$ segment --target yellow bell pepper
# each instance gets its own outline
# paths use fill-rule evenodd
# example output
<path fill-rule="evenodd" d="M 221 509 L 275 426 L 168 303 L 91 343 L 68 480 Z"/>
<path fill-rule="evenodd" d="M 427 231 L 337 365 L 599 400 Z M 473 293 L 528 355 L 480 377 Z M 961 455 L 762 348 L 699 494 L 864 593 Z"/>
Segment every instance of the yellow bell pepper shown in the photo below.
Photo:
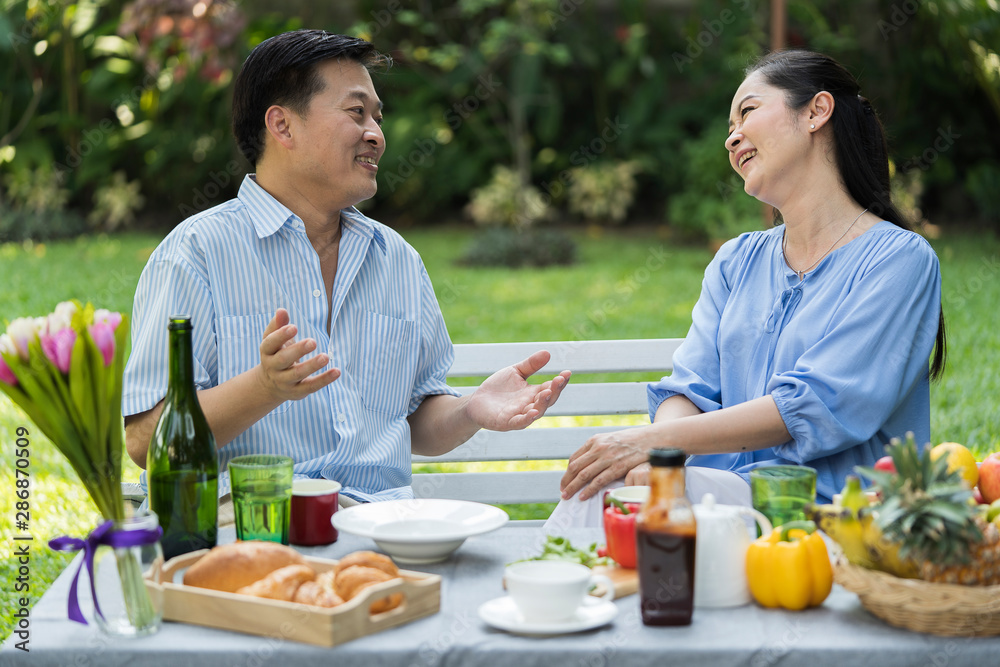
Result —
<path fill-rule="evenodd" d="M 833 581 L 833 573 L 826 546 L 812 521 L 798 521 L 774 529 L 769 535 L 758 538 L 748 547 L 746 562 L 747 577 L 752 596 L 762 607 L 798 610 L 820 605 L 830 593 Z"/>

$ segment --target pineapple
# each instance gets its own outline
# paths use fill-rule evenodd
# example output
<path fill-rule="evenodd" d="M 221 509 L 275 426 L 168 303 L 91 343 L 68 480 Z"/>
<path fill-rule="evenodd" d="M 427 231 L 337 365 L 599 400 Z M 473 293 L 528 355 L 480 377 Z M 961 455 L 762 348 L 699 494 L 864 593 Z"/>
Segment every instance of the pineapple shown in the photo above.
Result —
<path fill-rule="evenodd" d="M 958 471 L 949 472 L 945 456 L 932 461 L 929 448 L 919 451 L 911 432 L 904 443 L 895 438 L 887 449 L 895 465 L 896 473 L 859 468 L 859 473 L 872 480 L 879 488 L 882 498 L 875 520 L 886 538 L 900 545 L 899 556 L 911 559 L 919 565 L 919 577 L 927 581 L 968 585 L 987 585 L 1000 584 L 1000 536 L 996 526 L 987 523 L 971 500 L 971 491 Z"/>

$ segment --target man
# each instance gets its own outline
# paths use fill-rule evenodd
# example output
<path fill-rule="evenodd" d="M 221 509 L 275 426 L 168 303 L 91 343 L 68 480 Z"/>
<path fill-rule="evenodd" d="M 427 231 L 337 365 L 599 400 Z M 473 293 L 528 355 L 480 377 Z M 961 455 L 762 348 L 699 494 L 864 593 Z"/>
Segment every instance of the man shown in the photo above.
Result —
<path fill-rule="evenodd" d="M 220 450 L 220 496 L 230 491 L 226 462 L 236 456 L 251 453 L 283 453 L 294 457 L 296 474 L 334 479 L 343 485 L 342 496 L 362 501 L 410 497 L 411 453 L 436 456 L 457 447 L 481 428 L 504 430 L 525 428 L 555 402 L 570 376 L 568 370 L 538 386 L 525 381 L 550 359 L 544 350 L 491 376 L 469 397 L 461 397 L 444 383 L 454 352 L 432 286 L 418 254 L 396 233 L 359 213 L 353 205 L 375 195 L 378 163 L 385 149 L 381 105 L 368 70 L 386 61 L 367 41 L 314 30 L 300 30 L 276 36 L 258 45 L 244 63 L 234 88 L 233 130 L 241 150 L 256 170 L 244 179 L 237 198 L 188 219 L 171 232 L 151 256 L 138 284 L 133 312 L 133 349 L 126 369 L 123 403 L 128 454 L 142 468 L 167 388 L 167 317 L 178 312 L 192 315 L 196 381 L 200 400 Z"/>

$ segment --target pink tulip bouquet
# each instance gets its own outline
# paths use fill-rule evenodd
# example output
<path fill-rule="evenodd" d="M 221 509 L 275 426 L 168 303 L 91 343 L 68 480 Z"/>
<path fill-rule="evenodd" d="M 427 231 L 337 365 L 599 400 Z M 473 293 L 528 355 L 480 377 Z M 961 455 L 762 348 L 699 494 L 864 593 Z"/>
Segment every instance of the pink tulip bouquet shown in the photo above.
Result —
<path fill-rule="evenodd" d="M 78 580 L 84 568 L 88 571 L 98 625 L 107 632 L 124 636 L 137 636 L 156 631 L 163 613 L 154 606 L 143 582 L 143 569 L 135 549 L 156 543 L 162 533 L 159 526 L 138 530 L 128 524 L 121 489 L 123 437 L 121 406 L 124 353 L 128 332 L 127 319 L 121 314 L 69 301 L 58 304 L 53 313 L 41 318 L 19 318 L 11 322 L 0 338 L 0 389 L 12 399 L 70 462 L 104 519 L 85 539 L 67 536 L 50 539 L 49 546 L 56 550 L 85 552 L 70 588 L 69 618 L 87 624 L 77 598 Z M 113 551 L 119 581 L 109 594 L 107 587 L 96 588 L 95 564 L 102 561 L 101 549 Z M 104 599 L 109 615 L 103 614 L 98 598 Z M 124 607 L 124 621 L 111 611 Z"/>
<path fill-rule="evenodd" d="M 14 319 L 0 337 L 0 389 L 10 397 L 67 458 L 105 519 L 120 521 L 125 517 L 121 491 L 122 435 L 121 403 L 124 351 L 128 334 L 127 319 L 119 313 L 81 305 L 77 300 L 59 303 L 47 317 Z"/>

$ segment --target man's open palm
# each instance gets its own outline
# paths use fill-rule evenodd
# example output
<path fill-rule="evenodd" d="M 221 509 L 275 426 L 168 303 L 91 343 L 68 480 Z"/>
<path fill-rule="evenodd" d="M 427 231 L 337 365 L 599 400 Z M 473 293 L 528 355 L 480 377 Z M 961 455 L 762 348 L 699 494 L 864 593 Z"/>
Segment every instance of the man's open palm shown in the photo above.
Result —
<path fill-rule="evenodd" d="M 543 415 L 548 407 L 554 404 L 571 377 L 571 371 L 565 370 L 551 380 L 538 385 L 529 385 L 526 379 L 542 368 L 551 359 L 548 351 L 538 351 L 523 361 L 498 371 L 484 381 L 471 397 L 468 409 L 473 420 L 483 428 L 496 431 L 506 431 L 524 428 Z"/>

